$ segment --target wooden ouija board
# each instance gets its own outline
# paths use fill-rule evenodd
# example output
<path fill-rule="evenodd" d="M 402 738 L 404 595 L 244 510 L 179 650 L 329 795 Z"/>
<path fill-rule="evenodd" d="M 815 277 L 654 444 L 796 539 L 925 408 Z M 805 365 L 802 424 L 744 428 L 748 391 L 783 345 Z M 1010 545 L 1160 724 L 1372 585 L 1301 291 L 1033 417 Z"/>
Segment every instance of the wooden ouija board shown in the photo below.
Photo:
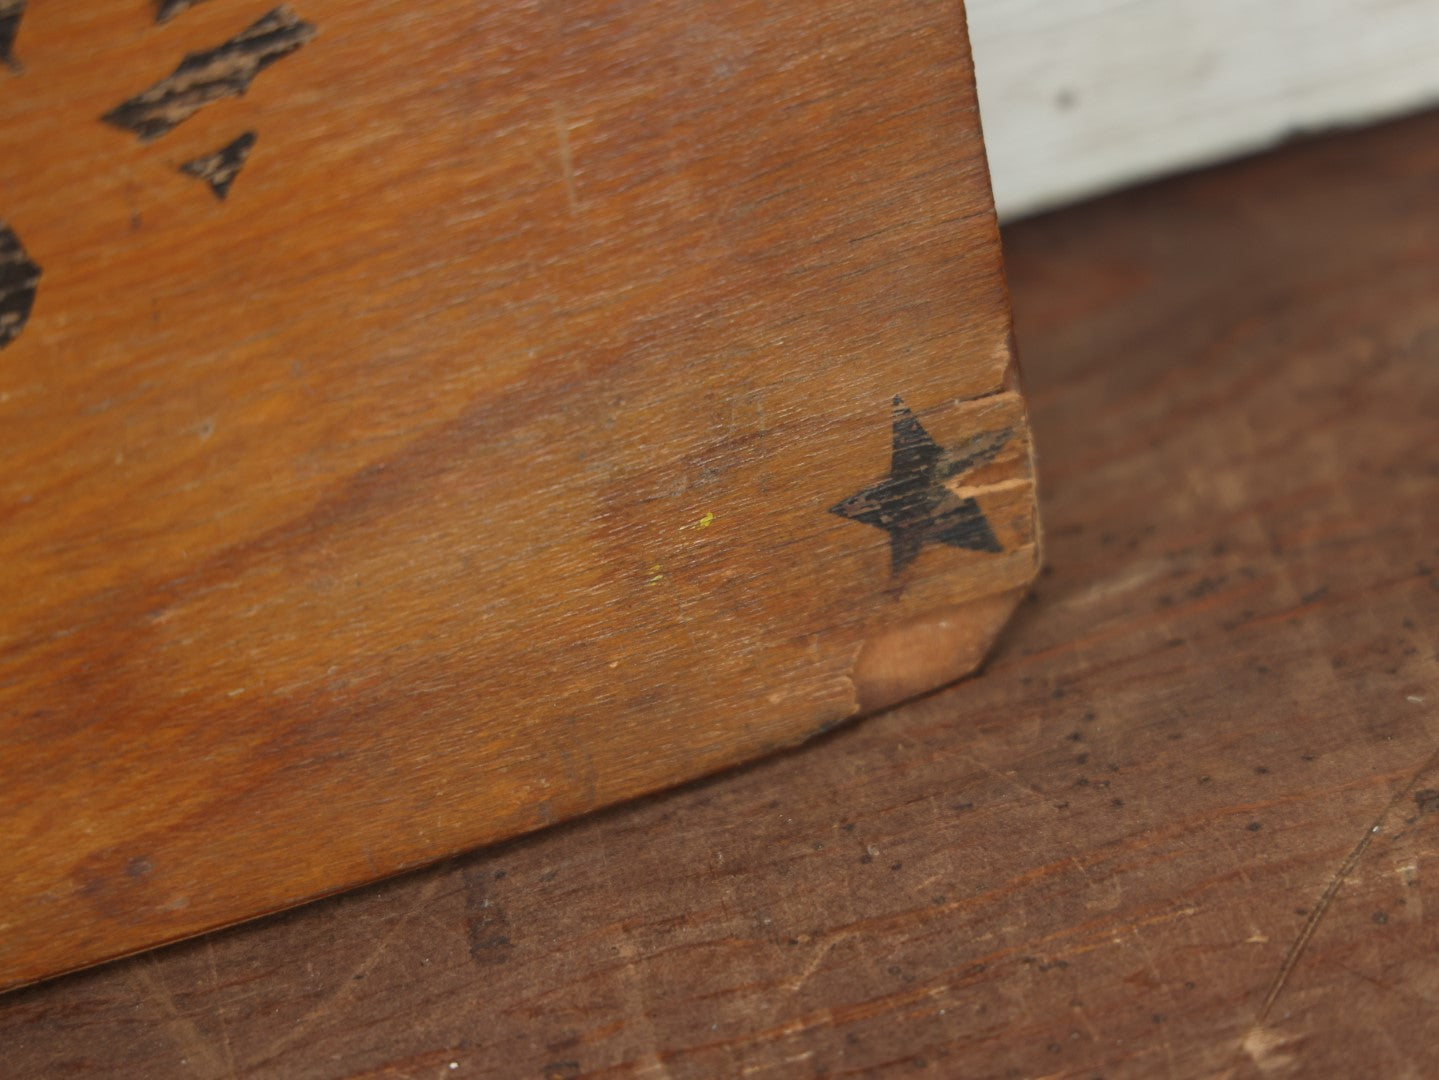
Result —
<path fill-rule="evenodd" d="M 572 3 L 184 0 L 0 0 L 0 660 L 0 986 L 11 986 L 278 909 L 763 754 L 972 671 L 1037 569 L 1030 433 L 1014 376 L 1009 320 L 960 4 L 875 0 L 576 0 Z"/>

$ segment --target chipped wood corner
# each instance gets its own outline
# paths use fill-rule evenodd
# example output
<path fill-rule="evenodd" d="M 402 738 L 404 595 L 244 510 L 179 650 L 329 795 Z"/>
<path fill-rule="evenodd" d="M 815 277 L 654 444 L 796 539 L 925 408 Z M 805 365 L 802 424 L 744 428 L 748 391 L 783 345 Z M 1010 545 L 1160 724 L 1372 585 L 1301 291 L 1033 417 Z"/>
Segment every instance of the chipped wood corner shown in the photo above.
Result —
<path fill-rule="evenodd" d="M 1011 353 L 996 390 L 956 403 L 945 426 L 968 433 L 958 442 L 941 447 L 900 400 L 895 401 L 895 461 L 901 460 L 903 440 L 922 439 L 935 447 L 933 482 L 945 499 L 929 515 L 945 523 L 943 533 L 931 527 L 921 539 L 1005 557 L 976 572 L 937 577 L 920 583 L 911 596 L 903 581 L 906 566 L 921 550 L 914 542 L 896 544 L 892 567 L 897 614 L 888 611 L 856 647 L 850 676 L 856 718 L 868 715 L 948 685 L 977 671 L 1037 576 L 1042 563 L 1042 534 L 1035 491 L 1035 453 L 1020 388 L 1019 365 Z M 907 503 L 915 501 L 914 491 L 907 488 L 898 493 Z M 969 522 L 956 537 L 955 521 Z M 892 515 L 883 524 L 891 530 L 896 525 Z M 942 599 L 945 589 L 956 595 Z"/>
<path fill-rule="evenodd" d="M 888 628 L 865 641 L 858 650 L 852 674 L 857 715 L 865 716 L 943 687 L 975 672 L 988 654 L 1001 631 L 1024 596 L 1026 589 L 1014 589 L 933 611 Z"/>

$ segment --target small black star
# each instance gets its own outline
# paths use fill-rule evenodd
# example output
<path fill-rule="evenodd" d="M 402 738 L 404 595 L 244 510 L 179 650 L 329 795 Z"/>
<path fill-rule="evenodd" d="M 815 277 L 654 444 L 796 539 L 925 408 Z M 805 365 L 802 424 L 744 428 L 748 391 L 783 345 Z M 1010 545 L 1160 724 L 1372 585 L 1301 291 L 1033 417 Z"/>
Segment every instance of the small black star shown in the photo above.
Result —
<path fill-rule="evenodd" d="M 996 553 L 1003 550 L 975 498 L 955 496 L 945 483 L 975 466 L 993 459 L 1013 434 L 1009 429 L 977 435 L 962 447 L 947 450 L 935 442 L 898 395 L 893 400 L 893 436 L 890 475 L 829 509 L 833 513 L 889 532 L 892 575 L 897 575 L 917 557 L 925 543 L 939 543 L 959 548 Z"/>

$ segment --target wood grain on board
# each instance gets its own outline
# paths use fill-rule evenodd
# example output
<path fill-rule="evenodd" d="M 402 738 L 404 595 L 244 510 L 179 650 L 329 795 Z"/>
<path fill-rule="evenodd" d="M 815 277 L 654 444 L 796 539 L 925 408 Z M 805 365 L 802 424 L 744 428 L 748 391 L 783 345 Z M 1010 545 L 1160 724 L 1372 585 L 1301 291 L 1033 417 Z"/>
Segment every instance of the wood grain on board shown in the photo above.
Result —
<path fill-rule="evenodd" d="M 1426 1077 L 1439 1070 L 1430 1030 L 1439 984 L 1439 433 L 1433 419 L 1439 384 L 1439 114 L 1143 190 L 1019 226 L 1005 235 L 1019 335 L 1038 440 L 1050 566 L 980 677 L 759 764 L 267 920 L 0 997 L 0 1038 L 12 1076 L 203 1078 L 675 1077 L 1198 1078 Z"/>
<path fill-rule="evenodd" d="M 562 5 L 460 0 L 131 3 L 12 4 L 14 67 L 0 74 L 0 833 L 0 986 L 12 985 L 314 898 L 745 760 L 962 675 L 977 664 L 1038 566 L 1029 436 L 1012 369 L 1009 317 L 959 3 L 586 0 Z"/>

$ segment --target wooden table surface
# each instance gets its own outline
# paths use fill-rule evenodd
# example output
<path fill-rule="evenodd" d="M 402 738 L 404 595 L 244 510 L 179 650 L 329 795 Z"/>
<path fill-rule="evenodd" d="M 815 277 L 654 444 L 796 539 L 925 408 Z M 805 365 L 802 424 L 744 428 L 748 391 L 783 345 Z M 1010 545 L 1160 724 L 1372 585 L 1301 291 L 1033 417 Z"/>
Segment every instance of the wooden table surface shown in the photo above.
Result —
<path fill-rule="evenodd" d="M 1421 1077 L 1439 1074 L 1439 1048 L 1423 1034 L 1439 1000 L 1439 422 L 1439 114 L 1319 142 L 1028 222 L 1008 232 L 1009 264 L 1039 452 L 1050 569 L 980 677 L 775 759 L 293 912 L 0 998 L 0 1073 L 7 1077 L 758 1077 L 884 1075 L 955 1077 Z"/>

